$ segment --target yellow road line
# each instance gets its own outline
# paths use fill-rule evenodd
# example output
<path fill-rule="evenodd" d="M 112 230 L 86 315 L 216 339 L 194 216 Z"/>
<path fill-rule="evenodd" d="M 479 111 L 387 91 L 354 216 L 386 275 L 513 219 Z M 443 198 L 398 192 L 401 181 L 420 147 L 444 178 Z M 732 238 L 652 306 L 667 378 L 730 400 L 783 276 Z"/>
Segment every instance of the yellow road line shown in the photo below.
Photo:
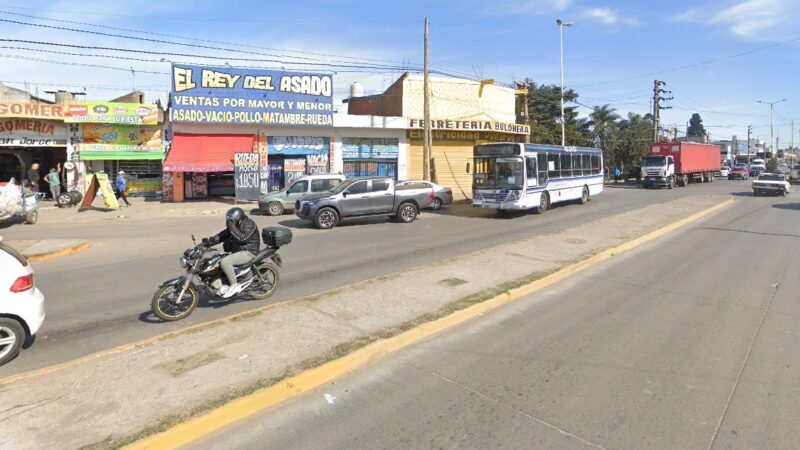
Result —
<path fill-rule="evenodd" d="M 733 203 L 735 199 L 731 198 L 723 202 L 612 248 L 603 251 L 585 260 L 567 266 L 549 275 L 518 288 L 512 289 L 495 297 L 433 321 L 425 323 L 395 336 L 371 343 L 347 355 L 296 375 L 280 382 L 228 403 L 203 415 L 193 418 L 160 433 L 155 434 L 126 446 L 127 450 L 175 449 L 209 435 L 277 404 L 355 371 L 374 359 L 397 351 L 465 322 L 477 316 L 508 304 L 561 281 L 573 275 L 608 259 L 619 253 L 625 252 L 660 238 L 683 226 L 701 219 Z"/>
<path fill-rule="evenodd" d="M 91 247 L 91 244 L 88 242 L 82 242 L 79 244 L 71 247 L 65 248 L 50 252 L 40 254 L 36 254 L 25 257 L 31 262 L 39 262 L 52 259 L 59 257 L 66 256 L 78 253 L 87 249 Z"/>

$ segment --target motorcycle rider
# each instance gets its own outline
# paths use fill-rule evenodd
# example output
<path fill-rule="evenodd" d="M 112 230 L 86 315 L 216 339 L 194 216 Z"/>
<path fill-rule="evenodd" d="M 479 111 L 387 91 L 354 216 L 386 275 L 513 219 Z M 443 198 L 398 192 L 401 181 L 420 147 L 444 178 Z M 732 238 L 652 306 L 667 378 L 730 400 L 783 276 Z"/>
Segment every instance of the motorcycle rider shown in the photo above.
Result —
<path fill-rule="evenodd" d="M 223 243 L 223 250 L 231 253 L 220 260 L 220 266 L 228 281 L 228 286 L 221 287 L 222 297 L 228 299 L 241 292 L 242 288 L 237 282 L 234 266 L 248 263 L 260 250 L 260 238 L 257 224 L 246 215 L 243 209 L 235 207 L 228 210 L 226 214 L 226 228 L 216 235 L 208 238 L 203 238 L 202 242 L 208 247 Z"/>

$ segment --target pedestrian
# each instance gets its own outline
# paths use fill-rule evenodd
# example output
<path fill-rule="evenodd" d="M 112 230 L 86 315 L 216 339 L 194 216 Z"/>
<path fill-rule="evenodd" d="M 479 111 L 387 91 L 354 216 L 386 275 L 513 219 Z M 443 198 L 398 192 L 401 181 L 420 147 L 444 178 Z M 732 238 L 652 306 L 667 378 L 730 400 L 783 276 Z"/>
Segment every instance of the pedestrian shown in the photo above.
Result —
<path fill-rule="evenodd" d="M 46 181 L 48 182 L 53 199 L 56 202 L 61 192 L 60 176 L 56 168 L 51 168 L 49 173 L 46 176 Z"/>
<path fill-rule="evenodd" d="M 118 199 L 121 198 L 125 203 L 129 208 L 132 204 L 128 200 L 125 193 L 127 189 L 127 181 L 125 177 L 125 171 L 120 170 L 115 180 L 115 194 Z"/>
<path fill-rule="evenodd" d="M 27 176 L 28 183 L 28 187 L 31 191 L 35 192 L 39 192 L 39 183 L 40 179 L 39 170 L 39 163 L 33 163 L 28 173 L 28 178 Z"/>
<path fill-rule="evenodd" d="M 621 171 L 619 167 L 617 165 L 614 170 L 614 178 L 616 184 L 620 179 L 621 177 Z"/>

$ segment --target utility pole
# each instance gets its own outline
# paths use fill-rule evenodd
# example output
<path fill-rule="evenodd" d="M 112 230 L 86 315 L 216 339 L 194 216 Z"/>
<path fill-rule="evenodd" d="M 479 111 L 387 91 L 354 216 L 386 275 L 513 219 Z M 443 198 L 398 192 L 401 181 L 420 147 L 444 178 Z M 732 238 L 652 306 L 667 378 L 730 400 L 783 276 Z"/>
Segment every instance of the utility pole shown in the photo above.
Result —
<path fill-rule="evenodd" d="M 747 161 L 749 165 L 750 159 L 750 145 L 751 139 L 752 125 L 748 125 L 747 133 Z"/>
<path fill-rule="evenodd" d="M 432 141 L 431 137 L 430 106 L 429 71 L 429 21 L 427 17 L 424 20 L 424 51 L 423 72 L 424 118 L 424 126 L 423 161 L 423 180 L 430 180 L 429 164 L 431 153 L 431 145 Z"/>
<path fill-rule="evenodd" d="M 559 27 L 560 35 L 560 63 L 561 85 L 561 133 L 562 137 L 561 142 L 562 147 L 566 145 L 565 128 L 566 124 L 566 120 L 564 104 L 564 68 L 563 45 L 563 31 L 564 27 L 571 27 L 575 24 L 570 21 L 564 21 L 558 18 L 556 22 Z"/>
<path fill-rule="evenodd" d="M 770 107 L 770 147 L 773 151 L 774 154 L 777 149 L 773 146 L 775 145 L 774 136 L 774 105 L 780 103 L 787 101 L 785 98 L 781 100 L 772 102 L 767 101 L 757 100 L 758 103 L 764 104 L 768 104 Z"/>
<path fill-rule="evenodd" d="M 665 107 L 661 106 L 661 100 L 672 100 L 674 97 L 662 97 L 661 93 L 671 93 L 671 91 L 667 91 L 660 88 L 667 84 L 659 80 L 654 80 L 653 113 L 654 126 L 653 131 L 653 142 L 656 143 L 660 142 L 660 110 L 671 109 L 671 107 Z"/>

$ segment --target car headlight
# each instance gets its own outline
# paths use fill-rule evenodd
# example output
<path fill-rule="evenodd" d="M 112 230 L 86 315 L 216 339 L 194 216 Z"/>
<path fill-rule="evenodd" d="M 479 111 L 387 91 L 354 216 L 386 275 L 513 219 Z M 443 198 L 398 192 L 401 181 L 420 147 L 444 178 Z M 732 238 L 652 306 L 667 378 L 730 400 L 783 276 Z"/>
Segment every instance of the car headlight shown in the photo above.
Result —
<path fill-rule="evenodd" d="M 181 256 L 179 260 L 179 263 L 182 268 L 187 268 L 189 264 L 189 261 L 187 257 L 183 256 Z"/>

